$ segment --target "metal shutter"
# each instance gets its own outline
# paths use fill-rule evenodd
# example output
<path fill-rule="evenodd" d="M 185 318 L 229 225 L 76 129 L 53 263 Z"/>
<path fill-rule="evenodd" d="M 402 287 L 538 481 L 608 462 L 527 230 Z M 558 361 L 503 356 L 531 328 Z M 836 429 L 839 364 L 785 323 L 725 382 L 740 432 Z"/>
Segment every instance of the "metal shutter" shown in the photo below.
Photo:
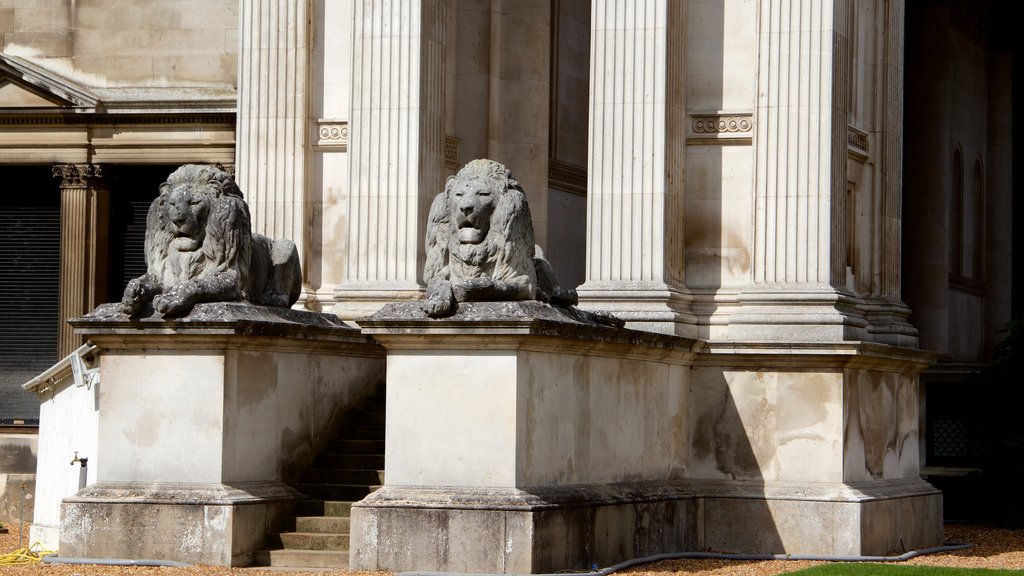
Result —
<path fill-rule="evenodd" d="M 53 364 L 57 359 L 58 306 L 60 254 L 60 204 L 43 205 L 24 205 L 34 200 L 21 198 L 17 207 L 5 203 L 0 197 L 0 421 L 7 422 L 13 419 L 38 419 L 39 405 L 34 395 L 21 389 L 21 385 Z M 50 198 L 37 198 L 41 204 Z"/>

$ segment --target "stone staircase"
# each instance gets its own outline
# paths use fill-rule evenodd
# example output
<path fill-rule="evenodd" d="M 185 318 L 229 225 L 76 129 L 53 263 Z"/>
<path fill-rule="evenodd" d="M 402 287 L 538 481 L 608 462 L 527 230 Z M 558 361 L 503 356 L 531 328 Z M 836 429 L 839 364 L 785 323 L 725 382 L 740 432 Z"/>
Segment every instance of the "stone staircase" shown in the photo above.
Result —
<path fill-rule="evenodd" d="M 318 455 L 312 466 L 304 470 L 294 487 L 309 498 L 297 504 L 296 517 L 287 519 L 285 531 L 270 536 L 267 550 L 257 554 L 256 563 L 280 568 L 349 568 L 349 550 L 350 512 L 352 503 L 360 500 L 383 484 L 385 404 L 382 390 L 366 402 L 323 453 Z"/>

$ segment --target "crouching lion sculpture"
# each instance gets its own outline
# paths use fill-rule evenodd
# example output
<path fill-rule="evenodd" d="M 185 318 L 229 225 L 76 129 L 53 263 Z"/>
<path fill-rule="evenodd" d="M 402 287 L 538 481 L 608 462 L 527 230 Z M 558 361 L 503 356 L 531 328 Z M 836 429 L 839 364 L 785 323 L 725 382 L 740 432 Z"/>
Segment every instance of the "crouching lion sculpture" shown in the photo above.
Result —
<path fill-rule="evenodd" d="M 295 303 L 301 291 L 301 272 L 297 251 L 293 242 L 284 239 L 274 240 L 251 232 L 249 212 L 242 193 L 230 174 L 212 166 L 202 165 L 185 165 L 174 171 L 160 187 L 160 195 L 149 207 L 145 240 L 146 274 L 130 281 L 125 290 L 120 310 L 127 315 L 135 314 L 151 301 L 155 310 L 165 315 L 186 315 L 197 303 L 245 300 L 257 304 L 286 307 Z"/>
<path fill-rule="evenodd" d="M 444 191 L 435 197 L 430 210 L 426 233 L 426 259 L 423 276 L 427 284 L 427 294 L 422 306 L 428 316 L 436 318 L 449 316 L 455 313 L 459 302 L 535 300 L 570 309 L 578 300 L 576 291 L 561 287 L 552 268 L 535 245 L 531 216 L 525 193 L 508 169 L 494 160 L 478 159 L 470 162 L 447 181 Z M 598 323 L 621 326 L 621 321 L 609 315 L 585 313 L 574 309 L 574 314 Z"/>

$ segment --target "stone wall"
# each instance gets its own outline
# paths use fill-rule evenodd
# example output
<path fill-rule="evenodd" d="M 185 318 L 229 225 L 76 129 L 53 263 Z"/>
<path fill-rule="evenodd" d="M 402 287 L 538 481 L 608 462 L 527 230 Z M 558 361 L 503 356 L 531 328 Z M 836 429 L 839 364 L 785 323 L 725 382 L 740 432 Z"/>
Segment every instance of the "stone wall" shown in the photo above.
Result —
<path fill-rule="evenodd" d="M 0 0 L 0 47 L 5 53 L 48 62 L 48 67 L 93 86 L 139 85 L 160 86 L 215 84 L 236 84 L 238 44 L 238 0 L 184 0 L 172 2 L 136 2 L 132 0 L 109 0 L 102 2 L 74 2 L 70 0 L 38 0 L 31 2 Z"/>
<path fill-rule="evenodd" d="M 0 522 L 15 523 L 22 519 L 31 520 L 35 487 L 36 455 L 38 451 L 38 434 L 16 434 L 0 433 Z"/>

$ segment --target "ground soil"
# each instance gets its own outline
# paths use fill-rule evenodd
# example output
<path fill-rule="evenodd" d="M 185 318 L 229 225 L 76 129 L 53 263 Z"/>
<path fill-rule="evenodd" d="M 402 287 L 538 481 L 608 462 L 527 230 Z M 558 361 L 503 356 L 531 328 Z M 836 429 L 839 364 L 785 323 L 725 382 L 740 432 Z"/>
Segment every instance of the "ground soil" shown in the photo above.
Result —
<path fill-rule="evenodd" d="M 970 549 L 923 556 L 910 560 L 905 564 L 973 568 L 1007 569 L 1024 571 L 1024 530 L 1015 531 L 975 525 L 946 525 L 947 542 L 966 542 L 974 545 Z M 195 566 L 182 568 L 127 567 L 46 564 L 28 566 L 0 566 L 0 576 L 259 576 L 267 569 L 253 568 L 231 569 L 207 566 Z M 798 561 L 768 561 L 672 560 L 635 567 L 621 573 L 636 576 L 769 576 L 794 571 L 820 562 Z M 340 571 L 327 572 L 274 570 L 273 576 L 311 576 L 317 574 L 330 574 L 334 576 L 384 576 L 388 573 Z M 9 526 L 11 532 L 0 535 L 0 557 L 19 548 L 19 534 L 17 526 Z M 27 541 L 28 528 L 26 524 L 22 545 Z"/>

